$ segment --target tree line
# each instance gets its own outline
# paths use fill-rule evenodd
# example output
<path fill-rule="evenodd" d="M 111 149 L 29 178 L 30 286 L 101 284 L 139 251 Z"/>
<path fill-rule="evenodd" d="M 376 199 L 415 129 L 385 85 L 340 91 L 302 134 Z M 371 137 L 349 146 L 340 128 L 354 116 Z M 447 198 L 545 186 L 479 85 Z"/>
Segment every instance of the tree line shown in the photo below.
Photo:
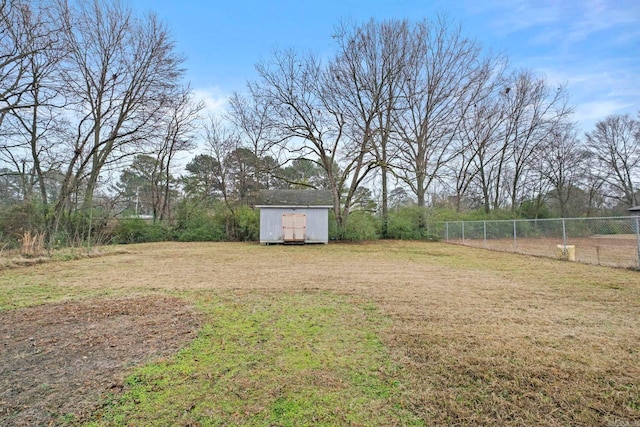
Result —
<path fill-rule="evenodd" d="M 183 59 L 177 52 L 167 27 L 153 14 L 139 16 L 122 3 L 105 1 L 72 2 L 65 0 L 38 1 L 2 0 L 0 6 L 0 174 L 2 205 L 18 205 L 17 210 L 32 209 L 22 215 L 9 214 L 11 226 L 4 229 L 7 234 L 19 233 L 28 226 L 23 220 L 36 216 L 41 230 L 52 241 L 62 236 L 90 237 L 95 209 L 109 210 L 110 206 L 97 206 L 97 196 L 108 192 L 108 181 L 119 174 L 135 155 L 148 152 L 156 158 L 156 173 L 167 180 L 175 153 L 191 144 L 194 121 L 202 106 L 194 101 L 189 88 L 183 81 Z M 161 196 L 169 203 L 167 191 Z M 104 203 L 108 198 L 100 197 L 99 202 Z"/>
<path fill-rule="evenodd" d="M 505 211 L 514 216 L 587 216 L 617 212 L 638 204 L 640 179 L 640 120 L 629 115 L 611 115 L 583 134 L 573 119 L 567 87 L 554 85 L 533 70 L 511 68 L 506 57 L 491 52 L 464 34 L 460 26 L 442 17 L 418 21 L 396 20 L 339 23 L 332 35 L 336 51 L 328 57 L 284 48 L 256 65 L 257 79 L 248 83 L 246 92 L 231 95 L 226 113 L 208 118 L 184 81 L 183 62 L 165 25 L 152 14 L 141 17 L 120 3 L 103 0 L 89 2 L 1 0 L 0 19 L 4 30 L 0 36 L 0 194 L 7 216 L 22 219 L 2 232 L 15 233 L 34 212 L 24 212 L 26 206 L 41 213 L 40 223 L 50 242 L 62 235 L 91 240 L 91 234 L 115 216 L 148 214 L 154 221 L 183 227 L 191 218 L 222 217 L 225 238 L 247 238 L 252 233 L 238 232 L 243 215 L 249 215 L 260 188 L 325 188 L 333 193 L 333 214 L 336 237 L 346 237 L 356 215 L 367 212 L 378 219 L 380 236 L 389 237 L 389 219 L 401 206 L 415 206 L 418 231 L 425 228 L 428 207 L 446 207 L 453 212 L 478 211 L 485 215 Z M 198 151 L 182 168 L 176 160 Z"/>

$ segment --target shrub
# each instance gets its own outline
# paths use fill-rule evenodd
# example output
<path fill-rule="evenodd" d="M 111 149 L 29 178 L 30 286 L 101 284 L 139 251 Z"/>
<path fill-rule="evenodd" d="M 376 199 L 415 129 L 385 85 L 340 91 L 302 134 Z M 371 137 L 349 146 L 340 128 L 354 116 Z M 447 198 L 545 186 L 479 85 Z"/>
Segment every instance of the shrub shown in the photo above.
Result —
<path fill-rule="evenodd" d="M 46 229 L 45 210 L 43 205 L 35 202 L 24 202 L 0 210 L 0 234 L 3 246 L 11 248 L 19 248 L 23 237 L 26 232 L 31 232 L 32 234 L 41 233 Z"/>
<path fill-rule="evenodd" d="M 389 212 L 389 216 L 387 230 L 387 237 L 393 239 L 402 239 L 406 240 L 413 239 L 420 239 L 422 236 L 419 228 L 420 218 L 420 209 L 416 206 L 411 206 L 409 207 L 403 207 L 392 210 Z"/>
<path fill-rule="evenodd" d="M 218 203 L 211 209 L 185 202 L 179 206 L 177 225 L 175 231 L 177 240 L 184 241 L 254 241 L 259 239 L 259 212 L 251 207 L 244 205 L 235 206 L 232 211 L 225 204 Z"/>
<path fill-rule="evenodd" d="M 153 242 L 171 240 L 172 234 L 170 228 L 163 224 L 159 223 L 148 223 L 147 221 L 137 218 L 121 219 L 118 224 L 114 229 L 111 242 L 121 244 Z"/>
<path fill-rule="evenodd" d="M 533 199 L 529 199 L 522 202 L 519 209 L 521 218 L 532 219 L 539 219 L 550 218 L 551 216 L 548 206 L 544 200 Z"/>
<path fill-rule="evenodd" d="M 342 233 L 342 239 L 349 241 L 362 241 L 375 240 L 379 238 L 379 222 L 376 217 L 366 212 L 361 211 L 351 212 L 348 218 L 347 224 Z"/>
<path fill-rule="evenodd" d="M 471 221 L 494 220 L 502 220 L 519 219 L 518 215 L 509 210 L 492 210 L 488 213 L 485 212 L 484 209 L 478 209 L 470 211 L 463 213 L 458 213 L 453 216 L 449 217 L 442 215 L 439 216 L 444 220 L 458 220 Z"/>
<path fill-rule="evenodd" d="M 439 216 L 440 211 L 427 208 L 420 208 L 417 206 L 405 206 L 390 211 L 387 232 L 387 237 L 392 239 L 415 240 L 438 240 L 442 232 L 442 225 Z"/>
<path fill-rule="evenodd" d="M 175 234 L 177 240 L 185 242 L 190 241 L 221 241 L 226 239 L 224 222 L 220 220 L 206 209 L 198 207 L 188 203 L 184 203 L 180 205 L 178 212 L 178 219 Z"/>
<path fill-rule="evenodd" d="M 257 241 L 259 238 L 259 223 L 260 219 L 259 215 L 259 211 L 256 210 L 247 206 L 241 206 L 235 209 L 235 213 L 233 216 L 233 222 L 234 227 L 233 236 L 237 241 Z"/>
<path fill-rule="evenodd" d="M 82 246 L 91 236 L 91 243 L 100 244 L 107 243 L 112 240 L 113 226 L 113 218 L 109 212 L 99 208 L 93 208 L 89 211 L 76 211 L 62 217 L 56 234 L 50 237 L 50 242 L 54 243 L 54 247 L 67 246 Z"/>
<path fill-rule="evenodd" d="M 176 230 L 175 234 L 176 240 L 183 242 L 208 241 L 223 241 L 225 237 L 224 230 L 216 222 L 212 221 L 195 228 L 191 227 L 183 230 Z"/>

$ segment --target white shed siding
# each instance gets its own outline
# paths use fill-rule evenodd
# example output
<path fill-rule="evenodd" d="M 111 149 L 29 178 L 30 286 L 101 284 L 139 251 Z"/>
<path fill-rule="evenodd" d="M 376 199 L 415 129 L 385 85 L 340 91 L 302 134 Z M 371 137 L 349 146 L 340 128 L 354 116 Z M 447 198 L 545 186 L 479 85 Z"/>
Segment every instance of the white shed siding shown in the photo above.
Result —
<path fill-rule="evenodd" d="M 260 243 L 284 243 L 282 215 L 291 213 L 306 214 L 306 230 L 305 243 L 328 243 L 328 209 L 325 207 L 302 207 L 298 208 L 288 207 L 278 207 L 260 206 Z"/>

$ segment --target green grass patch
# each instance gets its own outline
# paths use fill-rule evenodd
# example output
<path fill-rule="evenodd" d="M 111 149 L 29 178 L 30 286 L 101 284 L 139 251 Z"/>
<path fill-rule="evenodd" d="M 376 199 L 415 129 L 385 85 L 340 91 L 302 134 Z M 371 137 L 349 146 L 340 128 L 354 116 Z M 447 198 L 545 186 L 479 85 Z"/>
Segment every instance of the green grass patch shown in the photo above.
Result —
<path fill-rule="evenodd" d="M 50 281 L 43 278 L 32 278 L 23 271 L 13 271 L 9 273 L 5 272 L 0 278 L 0 284 L 2 291 L 0 294 L 0 311 L 19 308 L 56 301 L 69 296 L 71 290 L 61 288 Z"/>
<path fill-rule="evenodd" d="M 36 273 L 26 269 L 21 269 L 3 273 L 0 277 L 0 312 L 7 310 L 15 309 L 76 299 L 136 294 L 135 290 L 128 289 L 88 288 L 77 285 L 72 285 L 47 278 L 46 274 Z M 139 293 L 150 293 L 147 291 Z"/>
<path fill-rule="evenodd" d="M 378 335 L 388 322 L 370 305 L 358 307 L 345 298 L 328 293 L 308 293 L 200 295 L 199 303 L 210 319 L 195 341 L 173 358 L 140 368 L 127 377 L 124 395 L 112 398 L 88 425 L 200 425 L 205 426 L 228 425 L 328 426 L 343 425 L 421 425 L 421 421 L 403 407 L 400 384 L 401 370 L 392 362 Z"/>
<path fill-rule="evenodd" d="M 102 247 L 98 250 L 88 252 L 84 249 L 68 248 L 53 252 L 50 257 L 43 257 L 34 260 L 24 259 L 0 259 L 0 311 L 58 302 L 64 300 L 106 296 L 129 295 L 133 294 L 131 287 L 127 289 L 111 289 L 107 287 L 86 287 L 86 279 L 84 275 L 87 270 L 95 271 L 100 268 L 100 260 L 105 257 L 109 257 L 127 254 L 124 250 L 113 247 Z"/>

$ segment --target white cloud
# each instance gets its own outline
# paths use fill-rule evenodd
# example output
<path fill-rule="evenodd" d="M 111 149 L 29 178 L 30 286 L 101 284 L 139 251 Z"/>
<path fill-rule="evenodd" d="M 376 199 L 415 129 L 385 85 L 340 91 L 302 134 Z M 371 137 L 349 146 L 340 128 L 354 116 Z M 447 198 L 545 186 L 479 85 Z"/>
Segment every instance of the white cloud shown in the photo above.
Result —
<path fill-rule="evenodd" d="M 205 106 L 205 115 L 207 114 L 218 115 L 226 111 L 229 94 L 225 93 L 218 87 L 210 87 L 208 88 L 197 88 L 193 90 L 194 98 L 198 101 L 202 101 Z"/>
<path fill-rule="evenodd" d="M 581 124 L 584 131 L 591 131 L 596 122 L 603 120 L 608 116 L 615 114 L 624 114 L 626 113 L 633 114 L 628 110 L 634 105 L 619 99 L 609 99 L 578 104 L 574 114 L 574 119 Z"/>
<path fill-rule="evenodd" d="M 495 33 L 501 36 L 507 36 L 515 32 L 533 27 L 550 24 L 555 22 L 559 19 L 561 5 L 557 2 L 523 0 L 492 0 L 480 2 L 476 1 L 471 1 L 466 4 L 467 11 L 473 14 L 487 14 L 490 18 L 489 25 Z"/>
<path fill-rule="evenodd" d="M 613 29 L 627 36 L 627 29 L 635 32 L 638 20 L 638 10 L 635 10 L 631 7 L 625 7 L 623 2 L 614 2 L 603 0 L 592 0 L 584 3 L 583 7 L 576 11 L 573 7 L 564 11 L 565 18 L 561 21 L 575 20 L 568 26 L 565 32 L 565 39 L 567 43 L 573 43 L 583 41 L 595 35 L 596 33 Z"/>
<path fill-rule="evenodd" d="M 551 84 L 556 85 L 567 84 L 570 91 L 578 90 L 581 92 L 587 92 L 592 96 L 613 95 L 617 89 L 622 88 L 622 92 L 627 92 L 627 80 L 618 75 L 612 69 L 588 70 L 582 63 L 571 67 L 563 66 L 552 66 L 548 68 L 540 68 L 547 79 Z"/>
<path fill-rule="evenodd" d="M 562 1 L 552 0 L 487 0 L 480 2 L 467 2 L 467 9 L 470 14 L 485 14 L 489 17 L 489 25 L 495 34 L 504 37 L 520 31 L 528 30 L 534 33 L 529 35 L 528 42 L 535 44 L 543 44 L 556 43 L 560 40 L 567 45 L 586 40 L 595 34 L 606 30 L 624 28 L 632 32 L 636 32 L 637 23 L 640 19 L 640 4 L 635 0 L 566 0 Z"/>
<path fill-rule="evenodd" d="M 624 61 L 610 60 L 594 64 L 587 61 L 573 63 L 569 65 L 558 65 L 550 61 L 535 68 L 543 73 L 550 85 L 562 85 L 566 83 L 570 98 L 568 102 L 575 107 L 574 120 L 579 123 L 583 130 L 588 131 L 592 129 L 594 124 L 612 114 L 623 114 L 628 113 L 634 115 L 640 111 L 640 75 L 634 71 L 636 67 L 627 67 Z"/>

